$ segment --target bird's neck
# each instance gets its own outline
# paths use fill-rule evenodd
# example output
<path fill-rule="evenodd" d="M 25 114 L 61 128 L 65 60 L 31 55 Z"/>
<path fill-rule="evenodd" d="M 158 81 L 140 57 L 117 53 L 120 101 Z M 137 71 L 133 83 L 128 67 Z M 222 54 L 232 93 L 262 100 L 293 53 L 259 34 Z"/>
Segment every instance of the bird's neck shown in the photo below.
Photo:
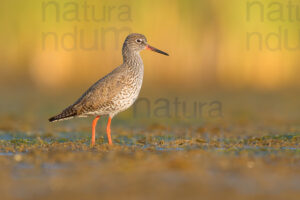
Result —
<path fill-rule="evenodd" d="M 123 63 L 130 67 L 143 67 L 143 62 L 139 52 L 130 50 L 126 45 L 124 45 L 122 50 L 123 58 Z"/>

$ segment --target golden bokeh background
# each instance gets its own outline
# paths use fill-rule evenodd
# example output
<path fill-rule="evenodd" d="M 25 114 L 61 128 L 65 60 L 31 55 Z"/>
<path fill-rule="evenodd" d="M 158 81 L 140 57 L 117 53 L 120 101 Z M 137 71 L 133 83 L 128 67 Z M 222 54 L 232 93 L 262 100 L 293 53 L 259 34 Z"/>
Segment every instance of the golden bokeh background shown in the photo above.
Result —
<path fill-rule="evenodd" d="M 292 11 L 288 10 L 286 1 L 279 1 L 275 6 L 273 1 L 241 1 L 237 0 L 225 1 L 184 0 L 146 1 L 125 0 L 121 1 L 31 1 L 4 1 L 0 9 L 1 23 L 3 28 L 0 34 L 0 71 L 0 84 L 5 87 L 29 86 L 40 91 L 64 91 L 69 88 L 88 86 L 117 66 L 122 62 L 121 51 L 122 43 L 128 32 L 138 32 L 146 35 L 150 44 L 169 53 L 171 57 L 166 57 L 149 52 L 142 52 L 145 68 L 145 87 L 153 88 L 182 89 L 204 89 L 209 88 L 236 89 L 251 88 L 257 90 L 280 90 L 288 88 L 299 88 L 299 53 L 300 45 L 299 26 L 296 9 Z M 267 40 L 268 34 L 278 33 L 281 28 L 280 41 L 282 47 L 275 51 L 270 50 L 278 46 L 278 36 L 271 36 Z M 295 50 L 286 49 L 285 43 L 292 47 L 299 47 Z M 94 48 L 90 50 L 83 49 L 82 46 L 91 47 L 95 44 Z M 247 35 L 252 33 L 259 33 L 249 39 Z M 299 1 L 292 1 L 293 5 L 299 6 Z M 259 41 L 263 43 L 259 49 Z M 287 31 L 287 36 L 283 35 Z"/>
<path fill-rule="evenodd" d="M 218 101 L 222 103 L 222 112 L 227 119 L 233 116 L 240 121 L 255 119 L 259 121 L 276 118 L 277 120 L 298 119 L 299 95 L 300 83 L 299 79 L 300 65 L 299 53 L 300 49 L 299 20 L 300 0 L 287 1 L 283 0 L 275 1 L 233 0 L 229 1 L 209 0 L 164 0 L 144 1 L 130 0 L 98 1 L 94 0 L 80 1 L 63 0 L 59 1 L 37 0 L 26 1 L 3 1 L 0 10 L 0 18 L 3 29 L 0 33 L 0 76 L 1 116 L 7 117 L 12 115 L 11 119 L 18 119 L 27 126 L 29 121 L 42 128 L 48 125 L 47 118 L 59 112 L 65 107 L 75 101 L 88 87 L 122 63 L 121 47 L 125 37 L 132 32 L 145 34 L 150 44 L 169 53 L 169 57 L 147 51 L 141 52 L 145 67 L 144 82 L 140 97 L 150 99 L 152 111 L 155 107 L 155 100 L 167 97 L 171 106 L 176 97 L 186 102 L 189 112 L 192 112 L 194 102 L 207 103 Z M 117 118 L 134 122 L 131 109 Z M 44 124 L 37 124 L 39 118 Z M 3 120 L 4 127 L 9 123 Z M 197 118 L 196 123 L 202 120 Z M 186 121 L 192 121 L 189 117 Z"/>

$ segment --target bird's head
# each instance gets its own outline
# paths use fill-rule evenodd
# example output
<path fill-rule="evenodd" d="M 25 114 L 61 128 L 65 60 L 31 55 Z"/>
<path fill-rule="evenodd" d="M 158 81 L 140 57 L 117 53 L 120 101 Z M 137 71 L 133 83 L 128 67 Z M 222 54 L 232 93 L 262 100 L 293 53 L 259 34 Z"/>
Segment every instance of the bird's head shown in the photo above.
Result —
<path fill-rule="evenodd" d="M 155 52 L 168 56 L 168 54 L 154 47 L 150 46 L 147 42 L 147 40 L 145 36 L 141 34 L 135 33 L 131 33 L 133 34 L 129 34 L 125 40 L 125 41 L 123 45 L 123 49 L 126 48 L 128 48 L 129 51 L 139 52 L 145 49 L 154 51 Z"/>

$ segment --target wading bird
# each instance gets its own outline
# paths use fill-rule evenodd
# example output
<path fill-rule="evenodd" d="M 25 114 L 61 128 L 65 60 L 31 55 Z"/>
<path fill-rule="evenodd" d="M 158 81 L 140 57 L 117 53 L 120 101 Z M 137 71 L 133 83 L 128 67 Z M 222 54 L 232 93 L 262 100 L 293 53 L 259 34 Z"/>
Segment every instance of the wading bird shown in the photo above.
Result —
<path fill-rule="evenodd" d="M 149 45 L 145 36 L 141 34 L 133 33 L 127 36 L 122 47 L 123 63 L 108 74 L 99 80 L 93 85 L 73 104 L 65 109 L 59 114 L 49 119 L 50 122 L 58 121 L 78 117 L 96 116 L 92 124 L 92 132 L 91 145 L 95 145 L 95 131 L 97 122 L 100 116 L 108 115 L 107 132 L 108 143 L 112 145 L 111 132 L 110 126 L 112 118 L 117 114 L 129 108 L 136 100 L 139 94 L 142 84 L 144 71 L 144 67 L 140 52 L 145 49 L 153 51 L 168 56 L 168 54 Z"/>

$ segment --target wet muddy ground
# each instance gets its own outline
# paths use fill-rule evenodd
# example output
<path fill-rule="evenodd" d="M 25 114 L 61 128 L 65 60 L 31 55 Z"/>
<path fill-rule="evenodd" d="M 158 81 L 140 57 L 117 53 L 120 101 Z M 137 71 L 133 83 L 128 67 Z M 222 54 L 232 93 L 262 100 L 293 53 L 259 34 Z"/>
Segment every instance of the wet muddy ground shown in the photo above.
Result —
<path fill-rule="evenodd" d="M 222 129 L 214 127 L 180 128 L 173 129 L 161 126 L 153 126 L 135 131 L 124 130 L 120 127 L 115 128 L 113 135 L 114 146 L 107 146 L 104 134 L 99 133 L 95 146 L 90 148 L 89 141 L 90 137 L 88 132 L 84 133 L 69 132 L 41 134 L 23 133 L 12 133 L 1 131 L 0 136 L 0 183 L 1 199 L 210 199 L 298 199 L 300 194 L 300 132 L 295 129 L 285 130 L 289 133 L 279 134 L 264 130 L 259 136 L 249 133 L 242 136 L 227 128 Z"/>

